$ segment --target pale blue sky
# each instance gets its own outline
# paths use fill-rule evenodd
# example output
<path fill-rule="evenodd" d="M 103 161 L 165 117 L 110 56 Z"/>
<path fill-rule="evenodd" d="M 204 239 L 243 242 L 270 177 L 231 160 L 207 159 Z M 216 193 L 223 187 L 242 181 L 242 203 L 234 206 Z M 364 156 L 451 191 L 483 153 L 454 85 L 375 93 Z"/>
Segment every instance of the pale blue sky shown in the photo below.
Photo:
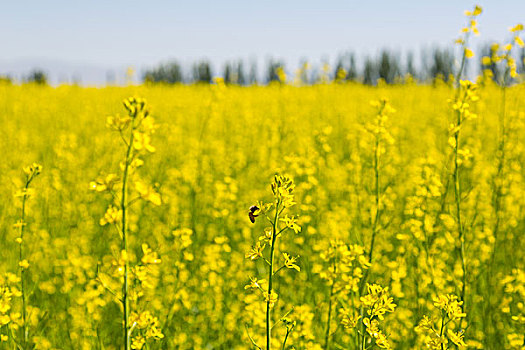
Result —
<path fill-rule="evenodd" d="M 31 65 L 36 59 L 59 60 L 65 63 L 90 65 L 100 67 L 120 67 L 131 65 L 140 68 L 173 58 L 186 62 L 201 58 L 209 58 L 218 69 L 225 60 L 238 58 L 249 59 L 255 57 L 261 60 L 271 56 L 295 65 L 303 56 L 315 62 L 325 58 L 332 60 L 339 54 L 350 49 L 360 55 L 375 54 L 379 48 L 386 47 L 401 51 L 451 43 L 464 23 L 463 10 L 472 8 L 476 1 L 458 0 L 425 1 L 421 0 L 374 1 L 330 0 L 288 0 L 244 1 L 234 0 L 212 1 L 110 1 L 58 1 L 0 0 L 0 73 L 2 62 L 6 65 Z M 525 0 L 493 0 L 478 2 L 485 8 L 478 27 L 482 34 L 478 41 L 503 40 L 509 26 L 525 21 Z"/>

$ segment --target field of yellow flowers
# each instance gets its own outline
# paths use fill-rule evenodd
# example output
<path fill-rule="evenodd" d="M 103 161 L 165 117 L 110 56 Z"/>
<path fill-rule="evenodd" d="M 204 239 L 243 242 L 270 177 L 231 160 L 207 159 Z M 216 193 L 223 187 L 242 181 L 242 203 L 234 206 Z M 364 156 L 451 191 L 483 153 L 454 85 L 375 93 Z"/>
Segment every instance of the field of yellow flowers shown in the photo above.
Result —
<path fill-rule="evenodd" d="M 332 82 L 310 86 L 279 85 L 240 87 L 221 84 L 183 86 L 142 86 L 86 88 L 72 86 L 0 85 L 0 197 L 1 258 L 0 263 L 0 349 L 391 349 L 525 349 L 525 133 L 524 84 L 502 87 L 486 76 L 473 83 L 466 81 L 425 86 L 412 83 L 371 87 L 355 83 Z M 512 78 L 512 61 L 496 48 L 492 59 L 505 61 Z M 465 46 L 464 59 L 472 55 Z"/>

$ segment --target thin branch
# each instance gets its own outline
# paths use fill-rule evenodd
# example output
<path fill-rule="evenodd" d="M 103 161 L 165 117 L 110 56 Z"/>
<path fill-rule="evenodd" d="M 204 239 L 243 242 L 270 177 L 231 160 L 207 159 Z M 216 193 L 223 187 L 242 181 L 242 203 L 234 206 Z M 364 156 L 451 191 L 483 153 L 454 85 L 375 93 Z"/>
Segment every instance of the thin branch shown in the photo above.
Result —
<path fill-rule="evenodd" d="M 249 325 L 245 324 L 245 328 L 248 336 L 253 345 L 260 350 L 263 350 L 260 346 L 256 344 L 256 343 L 251 336 L 249 332 L 248 326 Z"/>

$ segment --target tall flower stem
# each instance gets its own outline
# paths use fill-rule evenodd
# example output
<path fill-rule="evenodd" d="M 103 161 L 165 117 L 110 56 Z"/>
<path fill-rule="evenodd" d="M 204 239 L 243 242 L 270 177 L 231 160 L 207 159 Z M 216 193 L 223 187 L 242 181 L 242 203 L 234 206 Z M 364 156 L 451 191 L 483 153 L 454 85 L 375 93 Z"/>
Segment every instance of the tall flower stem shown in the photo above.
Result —
<path fill-rule="evenodd" d="M 374 172 L 375 194 L 375 199 L 376 211 L 375 216 L 373 220 L 372 235 L 368 258 L 370 263 L 372 262 L 375 239 L 378 232 L 378 223 L 380 215 L 380 201 L 381 197 L 380 186 L 380 141 L 380 137 L 378 134 L 376 137 L 374 153 Z"/>
<path fill-rule="evenodd" d="M 459 164 L 460 135 L 462 120 L 462 112 L 458 109 L 456 112 L 456 125 L 458 129 L 454 136 L 455 141 L 454 152 L 454 170 L 453 174 L 454 184 L 454 194 L 456 210 L 456 219 L 458 227 L 458 232 L 460 243 L 460 257 L 462 269 L 462 285 L 460 297 L 463 302 L 463 309 L 466 313 L 466 293 L 467 271 L 465 253 L 465 240 L 461 212 L 461 188 Z M 462 55 L 461 64 L 456 76 L 456 101 L 459 101 L 461 93 L 461 80 L 466 63 L 467 55 L 467 50 L 466 46 L 470 36 L 467 32 L 462 47 Z"/>
<path fill-rule="evenodd" d="M 379 221 L 381 213 L 380 211 L 381 201 L 381 190 L 380 163 L 381 141 L 381 137 L 380 133 L 375 135 L 374 148 L 373 169 L 374 171 L 374 201 L 376 209 L 375 214 L 371 219 L 372 223 L 372 235 L 370 245 L 368 252 L 368 259 L 370 263 L 372 263 L 375 241 L 377 235 L 379 231 Z M 368 279 L 369 274 L 369 270 L 367 270 L 364 277 L 361 282 L 359 290 L 360 294 L 361 294 Z M 382 104 L 378 112 L 378 117 L 382 114 L 386 106 L 386 102 L 382 100 Z"/>
<path fill-rule="evenodd" d="M 22 204 L 20 218 L 14 227 L 18 229 L 18 236 L 16 241 L 19 245 L 18 253 L 18 260 L 20 284 L 20 290 L 22 301 L 22 339 L 22 349 L 26 349 L 29 348 L 28 341 L 29 343 L 29 334 L 27 314 L 27 299 L 28 297 L 26 287 L 26 269 L 28 268 L 29 264 L 25 258 L 24 251 L 24 228 L 26 224 L 25 220 L 26 216 L 26 208 L 27 200 L 31 194 L 29 190 L 29 186 L 36 176 L 40 174 L 42 167 L 34 162 L 33 165 L 24 168 L 24 170 L 26 177 L 24 186 L 20 193 L 15 196 L 22 196 Z"/>
<path fill-rule="evenodd" d="M 328 350 L 330 345 L 330 332 L 331 320 L 333 304 L 334 288 L 335 281 L 332 280 L 331 286 L 330 287 L 329 300 L 328 309 L 327 322 L 325 336 L 325 350 Z M 334 261 L 333 266 L 334 276 L 336 273 L 336 257 L 334 257 Z"/>
<path fill-rule="evenodd" d="M 21 284 L 22 309 L 23 333 L 23 343 L 26 347 L 28 340 L 27 316 L 26 305 L 25 277 L 25 269 L 22 265 L 22 261 L 24 260 L 23 244 L 23 240 L 25 221 L 25 213 L 26 205 L 27 193 L 31 179 L 28 178 L 25 185 L 24 190 L 24 195 L 22 200 L 22 204 L 21 217 L 19 224 L 19 269 Z"/>
<path fill-rule="evenodd" d="M 381 133 L 375 132 L 373 163 L 374 179 L 374 196 L 375 212 L 371 219 L 372 230 L 372 234 L 370 243 L 370 247 L 368 251 L 368 259 L 369 263 L 372 263 L 374 249 L 376 236 L 379 234 L 379 223 L 381 212 L 381 168 L 380 164 L 382 143 L 383 139 Z M 378 107 L 376 125 L 377 129 L 384 128 L 383 122 L 381 118 L 387 107 L 387 100 L 380 100 Z M 367 269 L 360 283 L 359 288 L 359 295 L 361 296 L 370 274 L 370 269 Z M 364 348 L 365 339 L 364 335 L 365 331 L 364 323 L 361 328 L 363 333 L 363 337 L 361 346 Z M 361 319 L 364 317 L 364 309 L 361 305 L 360 310 Z"/>
<path fill-rule="evenodd" d="M 122 181 L 122 188 L 120 208 L 122 215 L 121 227 L 122 239 L 122 244 L 121 249 L 125 254 L 124 279 L 122 289 L 123 321 L 123 330 L 124 346 L 125 350 L 130 350 L 130 336 L 129 331 L 130 327 L 129 322 L 130 309 L 129 300 L 129 286 L 128 275 L 129 271 L 128 252 L 128 218 L 127 214 L 128 202 L 128 186 L 129 168 L 133 155 L 134 129 L 134 124 L 132 124 L 130 128 L 129 142 L 127 142 L 127 148 Z"/>
<path fill-rule="evenodd" d="M 267 346 L 267 350 L 271 350 L 271 305 L 272 299 L 273 279 L 274 271 L 273 273 L 275 243 L 278 232 L 277 229 L 278 225 L 279 213 L 279 207 L 280 203 L 278 199 L 276 202 L 274 222 L 272 224 L 272 238 L 270 250 L 270 259 L 269 261 L 270 265 L 269 269 L 268 286 L 267 298 L 266 319 L 266 328 Z"/>
<path fill-rule="evenodd" d="M 487 271 L 487 286 L 490 288 L 494 283 L 494 265 L 498 248 L 498 239 L 501 221 L 501 205 L 503 194 L 503 186 L 502 182 L 504 175 L 506 156 L 505 150 L 506 144 L 507 133 L 505 121 L 506 119 L 506 101 L 507 79 L 510 73 L 508 67 L 504 73 L 501 83 L 502 87 L 501 102 L 501 108 L 499 117 L 500 135 L 497 152 L 497 171 L 493 179 L 494 186 L 493 191 L 492 201 L 495 220 L 492 231 L 493 233 L 494 241 L 488 268 Z M 492 298 L 487 298 L 487 305 L 485 312 L 488 328 L 486 332 L 490 342 L 499 337 L 499 330 L 493 326 L 497 321 L 496 313 L 494 312 L 495 304 Z"/>
<path fill-rule="evenodd" d="M 440 335 L 439 333 L 440 338 L 442 338 L 444 334 L 445 326 L 445 321 L 446 315 L 443 311 L 443 315 L 441 321 Z M 444 345 L 445 344 L 441 343 L 441 350 L 445 350 Z"/>
<path fill-rule="evenodd" d="M 454 174 L 453 172 L 454 184 L 455 203 L 456 211 L 456 218 L 458 229 L 460 244 L 460 257 L 462 269 L 462 280 L 461 299 L 463 302 L 463 308 L 465 311 L 466 305 L 465 301 L 466 287 L 466 282 L 467 276 L 465 256 L 465 240 L 462 220 L 461 203 L 461 188 L 459 164 L 460 132 L 459 130 L 455 134 L 454 161 Z M 462 120 L 460 111 L 457 111 L 457 124 L 458 128 L 461 127 Z"/>

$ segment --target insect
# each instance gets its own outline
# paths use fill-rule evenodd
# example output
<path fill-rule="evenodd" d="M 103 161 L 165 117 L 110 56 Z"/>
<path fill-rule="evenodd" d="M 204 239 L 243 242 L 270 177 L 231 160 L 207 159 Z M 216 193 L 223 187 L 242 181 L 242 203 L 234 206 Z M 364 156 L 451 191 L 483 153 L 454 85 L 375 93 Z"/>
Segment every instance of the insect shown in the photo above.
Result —
<path fill-rule="evenodd" d="M 254 223 L 255 223 L 255 218 L 259 216 L 258 214 L 253 214 L 259 210 L 259 207 L 255 206 L 251 206 L 250 208 L 249 215 L 248 213 L 251 222 Z"/>

